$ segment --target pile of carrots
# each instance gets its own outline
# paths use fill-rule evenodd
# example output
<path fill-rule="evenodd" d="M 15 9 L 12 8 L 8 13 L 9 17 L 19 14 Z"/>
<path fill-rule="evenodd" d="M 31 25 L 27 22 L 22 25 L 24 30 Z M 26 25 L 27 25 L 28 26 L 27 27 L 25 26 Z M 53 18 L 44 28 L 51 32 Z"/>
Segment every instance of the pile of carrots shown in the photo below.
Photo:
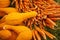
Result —
<path fill-rule="evenodd" d="M 18 11 L 21 12 L 34 11 L 38 12 L 37 13 L 36 17 L 30 18 L 26 20 L 23 21 L 23 22 L 26 27 L 27 25 L 29 29 L 30 28 L 33 32 L 32 31 L 33 35 L 33 39 L 36 40 L 42 40 L 41 37 L 42 36 L 44 40 L 46 40 L 46 36 L 47 36 L 51 39 L 57 38 L 55 36 L 48 32 L 44 29 L 44 26 L 46 26 L 54 30 L 56 28 L 54 27 L 58 25 L 54 22 L 57 20 L 60 20 L 60 5 L 53 0 L 14 0 L 13 3 L 15 2 L 15 6 Z M 12 3 L 12 5 L 13 5 L 13 4 Z"/>
<path fill-rule="evenodd" d="M 3 8 L 0 4 L 1 8 L 0 6 L 0 17 L 1 15 L 2 19 L 0 19 L 0 29 L 4 29 L 0 31 L 0 38 L 3 40 L 4 39 L 5 40 L 6 37 L 6 40 L 10 40 L 8 39 L 13 40 L 43 40 L 41 39 L 46 40 L 47 40 L 47 36 L 46 38 L 47 35 L 50 39 L 54 40 L 56 37 L 52 34 L 46 30 L 45 31 L 45 27 L 47 27 L 53 30 L 55 30 L 55 26 L 59 26 L 55 23 L 55 21 L 60 20 L 60 5 L 53 0 L 12 0 L 11 5 L 14 5 L 15 3 L 15 7 L 8 7 L 10 6 L 10 1 L 8 0 L 9 5 L 8 3 L 8 5 L 7 4 L 5 4 L 4 3 Z M 7 34 L 3 35 L 2 32 L 3 34 L 6 30 Z M 3 0 L 1 4 L 2 4 L 3 4 L 4 0 Z M 20 33 L 22 30 L 23 32 L 20 34 Z M 24 36 L 27 38 L 22 37 Z M 12 37 L 15 39 L 10 38 Z M 26 26 L 27 29 L 25 29 Z M 12 31 L 12 32 L 9 31 L 13 30 Z M 27 32 L 28 30 L 29 32 L 30 33 Z M 27 33 L 27 35 L 23 35 L 26 34 Z M 7 1 L 5 2 L 6 3 L 7 3 Z M 5 6 L 4 5 L 6 5 L 8 6 Z M 18 33 L 18 38 L 17 36 Z M 15 33 L 17 34 L 14 34 Z M 7 35 L 9 36 L 6 36 Z M 14 36 L 11 36 L 12 35 Z"/>

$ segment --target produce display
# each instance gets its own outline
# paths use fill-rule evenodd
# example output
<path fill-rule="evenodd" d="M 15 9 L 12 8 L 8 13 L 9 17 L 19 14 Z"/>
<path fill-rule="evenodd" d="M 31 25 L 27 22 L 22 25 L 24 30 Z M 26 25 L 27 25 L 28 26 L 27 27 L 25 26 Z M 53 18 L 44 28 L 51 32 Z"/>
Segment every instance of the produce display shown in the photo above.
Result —
<path fill-rule="evenodd" d="M 56 2 L 53 0 L 0 0 L 0 40 L 59 40 L 56 35 L 58 34 L 53 34 L 53 32 L 57 30 L 58 25 L 59 24 L 55 22 L 58 20 L 60 21 L 60 5 Z M 48 31 L 50 30 L 54 31 L 52 32 Z"/>

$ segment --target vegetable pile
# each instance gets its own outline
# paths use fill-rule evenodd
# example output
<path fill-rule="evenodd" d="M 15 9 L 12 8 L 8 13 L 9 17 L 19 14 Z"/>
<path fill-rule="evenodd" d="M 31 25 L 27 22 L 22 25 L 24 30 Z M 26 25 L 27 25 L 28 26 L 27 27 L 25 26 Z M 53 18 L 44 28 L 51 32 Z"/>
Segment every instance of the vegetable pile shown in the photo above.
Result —
<path fill-rule="evenodd" d="M 46 30 L 46 27 L 50 29 L 47 30 L 51 29 L 52 30 L 56 30 L 57 25 L 58 26 L 56 22 L 58 20 L 60 20 L 60 5 L 53 0 L 1 0 L 0 3 L 0 18 L 1 16 L 0 23 L 0 39 L 3 40 L 47 40 L 47 36 L 50 40 L 54 40 L 57 39 L 56 36 Z"/>

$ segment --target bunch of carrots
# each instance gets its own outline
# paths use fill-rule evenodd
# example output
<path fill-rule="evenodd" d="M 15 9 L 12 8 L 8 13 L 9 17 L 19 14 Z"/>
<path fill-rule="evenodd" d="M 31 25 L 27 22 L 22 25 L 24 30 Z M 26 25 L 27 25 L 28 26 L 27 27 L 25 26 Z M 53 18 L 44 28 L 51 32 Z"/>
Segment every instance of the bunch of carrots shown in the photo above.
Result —
<path fill-rule="evenodd" d="M 3 18 L 0 20 L 0 30 L 2 28 L 6 30 L 12 30 L 18 34 L 19 34 L 19 36 L 17 37 L 17 39 L 16 39 L 16 36 L 14 40 L 28 40 L 28 39 L 31 39 L 31 40 L 47 40 L 47 37 L 46 36 L 48 36 L 50 39 L 54 40 L 56 37 L 54 35 L 47 31 L 47 30 L 45 30 L 45 26 L 53 30 L 55 30 L 55 26 L 59 26 L 56 24 L 55 21 L 60 20 L 60 5 L 53 0 L 12 0 L 12 2 L 11 5 L 14 5 L 15 4 L 15 7 L 9 7 L 9 4 L 8 7 L 5 7 L 4 8 L 2 7 L 0 8 L 0 15 Z M 31 34 L 29 35 L 28 32 L 27 32 L 29 27 L 29 31 L 32 31 L 32 32 L 30 32 Z M 5 38 L 5 35 L 4 36 L 2 35 L 3 37 L 0 38 Z M 27 33 L 27 35 L 24 35 L 25 32 Z M 25 30 L 25 27 L 27 27 L 27 29 Z M 20 32 L 23 31 L 20 35 Z M 23 37 L 23 34 L 26 38 Z M 7 37 L 11 35 L 6 36 Z M 27 36 L 28 36 L 28 39 L 27 39 Z M 23 26 L 21 26 L 22 24 Z M 23 30 L 25 30 L 25 32 Z M 31 38 L 32 35 L 32 38 Z M 21 38 L 24 38 L 24 39 Z M 3 13 L 1 14 L 1 13 Z M 24 29 L 22 30 L 22 29 Z M 3 31 L 3 32 L 5 32 Z M 21 13 L 22 12 L 22 13 Z M 36 13 L 37 13 L 37 14 Z M 18 27 L 17 26 L 18 26 Z M 24 27 L 23 27 L 24 26 Z M 26 31 L 27 30 L 27 31 Z M 1 33 L 2 33 L 2 32 Z M 9 33 L 9 32 L 8 32 Z M 21 37 L 22 36 L 22 37 Z M 9 40 L 9 39 L 8 39 Z M 13 40 L 13 39 L 12 40 Z"/>
<path fill-rule="evenodd" d="M 58 26 L 55 22 L 56 20 L 60 20 L 60 5 L 58 4 L 53 0 L 13 0 L 12 5 L 15 3 L 15 8 L 20 12 L 34 11 L 38 12 L 37 13 L 37 15 L 36 16 L 23 21 L 24 25 L 31 29 L 33 32 L 32 31 L 33 35 L 33 39 L 36 40 L 42 40 L 41 37 L 42 36 L 44 40 L 46 40 L 46 36 L 50 37 L 49 38 L 54 40 L 54 38 L 57 38 L 55 36 L 48 32 L 44 29 L 44 26 L 46 26 L 54 30 L 56 25 L 57 26 Z"/>

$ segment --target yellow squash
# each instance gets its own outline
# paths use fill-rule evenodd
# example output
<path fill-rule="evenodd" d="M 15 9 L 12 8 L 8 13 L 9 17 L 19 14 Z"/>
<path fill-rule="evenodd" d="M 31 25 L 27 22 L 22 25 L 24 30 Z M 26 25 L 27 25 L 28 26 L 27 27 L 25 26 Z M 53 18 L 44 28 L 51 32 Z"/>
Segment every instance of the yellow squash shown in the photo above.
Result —
<path fill-rule="evenodd" d="M 0 0 L 0 8 L 7 7 L 10 5 L 10 0 Z"/>
<path fill-rule="evenodd" d="M 32 31 L 28 28 L 25 26 L 16 26 L 6 25 L 4 26 L 6 30 L 7 29 L 12 30 L 18 34 L 17 39 L 15 40 L 31 40 L 32 38 Z"/>
<path fill-rule="evenodd" d="M 11 13 L 12 12 L 17 12 L 16 8 L 10 7 L 6 7 L 8 8 L 0 8 L 0 11 L 2 11 L 6 13 L 7 14 Z"/>
<path fill-rule="evenodd" d="M 0 38 L 3 39 L 7 39 L 11 36 L 11 32 L 8 30 L 1 30 L 0 33 Z"/>
<path fill-rule="evenodd" d="M 23 13 L 13 12 L 9 14 L 5 17 L 5 20 L 6 24 L 17 25 L 17 24 L 21 24 L 24 20 L 28 18 L 35 17 L 36 16 L 36 12 L 34 11 L 30 11 L 32 12 Z"/>

